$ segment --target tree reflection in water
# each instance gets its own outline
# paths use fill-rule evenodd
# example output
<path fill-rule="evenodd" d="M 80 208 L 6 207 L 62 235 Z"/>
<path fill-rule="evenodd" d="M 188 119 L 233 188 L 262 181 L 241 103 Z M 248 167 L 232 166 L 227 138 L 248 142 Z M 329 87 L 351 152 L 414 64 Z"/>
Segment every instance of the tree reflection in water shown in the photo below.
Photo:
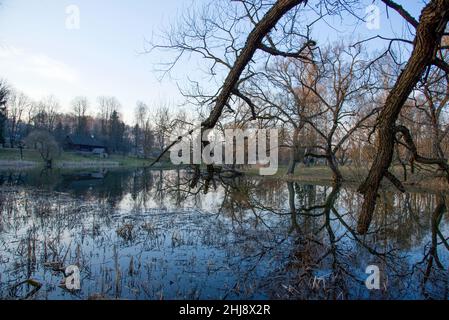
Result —
<path fill-rule="evenodd" d="M 28 172 L 0 174 L 0 297 L 19 299 L 85 299 L 89 298 L 128 299 L 362 299 L 417 299 L 422 298 L 447 299 L 449 258 L 447 200 L 446 194 L 415 193 L 397 194 L 385 190 L 381 195 L 371 232 L 362 237 L 354 232 L 362 199 L 351 188 L 339 185 L 324 186 L 240 176 L 215 175 L 212 181 L 185 171 L 153 171 L 141 169 L 134 171 L 117 171 L 105 173 Z M 70 292 L 60 287 L 64 268 L 74 264 L 80 267 L 83 286 L 79 292 Z M 381 290 L 368 290 L 364 284 L 368 276 L 365 271 L 369 265 L 377 265 L 381 271 Z"/>

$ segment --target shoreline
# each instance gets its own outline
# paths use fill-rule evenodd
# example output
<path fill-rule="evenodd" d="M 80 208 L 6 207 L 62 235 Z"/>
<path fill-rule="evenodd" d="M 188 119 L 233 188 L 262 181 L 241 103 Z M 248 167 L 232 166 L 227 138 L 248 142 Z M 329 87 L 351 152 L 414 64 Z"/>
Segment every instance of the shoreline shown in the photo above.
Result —
<path fill-rule="evenodd" d="M 106 161 L 91 159 L 84 159 L 79 161 L 61 160 L 55 160 L 53 169 L 60 170 L 106 169 L 130 169 L 147 168 L 153 170 L 166 170 L 185 169 L 185 166 L 180 167 L 164 162 L 157 164 L 150 168 L 151 159 L 140 159 L 128 157 Z M 320 166 L 318 167 L 301 167 L 297 168 L 294 175 L 286 175 L 286 167 L 280 167 L 276 175 L 270 176 L 260 176 L 257 168 L 239 169 L 246 176 L 263 179 L 269 179 L 290 182 L 297 182 L 315 185 L 325 185 L 332 186 L 333 182 L 331 170 L 327 167 Z M 408 192 L 429 192 L 436 193 L 438 192 L 449 193 L 449 186 L 446 179 L 435 175 L 422 173 L 409 174 L 409 178 L 406 182 L 402 182 Z M 0 161 L 0 171 L 25 171 L 38 169 L 44 167 L 43 162 L 39 161 L 23 160 L 12 160 L 4 159 Z M 363 181 L 366 176 L 367 172 L 365 168 L 348 167 L 340 167 L 341 171 L 344 177 L 343 186 L 347 188 L 357 189 Z M 390 183 L 385 178 L 382 182 L 382 189 L 400 192 Z M 401 171 L 397 168 L 392 168 L 397 177 L 401 179 Z"/>
<path fill-rule="evenodd" d="M 288 182 L 295 182 L 308 183 L 314 185 L 325 185 L 332 186 L 333 182 L 332 171 L 327 167 L 311 167 L 309 168 L 301 167 L 296 170 L 294 175 L 287 175 L 284 168 L 280 168 L 277 174 L 273 176 L 260 176 L 257 169 L 242 170 L 243 173 L 249 176 Z M 449 182 L 444 178 L 429 174 L 410 174 L 409 178 L 406 182 L 402 181 L 400 172 L 395 168 L 394 172 L 398 178 L 400 178 L 407 192 L 416 192 L 437 193 L 441 192 L 449 194 Z M 344 179 L 342 183 L 343 188 L 358 189 L 363 182 L 367 173 L 365 169 L 359 169 L 352 167 L 341 167 Z M 384 190 L 400 192 L 396 187 L 384 178 L 380 187 Z"/>

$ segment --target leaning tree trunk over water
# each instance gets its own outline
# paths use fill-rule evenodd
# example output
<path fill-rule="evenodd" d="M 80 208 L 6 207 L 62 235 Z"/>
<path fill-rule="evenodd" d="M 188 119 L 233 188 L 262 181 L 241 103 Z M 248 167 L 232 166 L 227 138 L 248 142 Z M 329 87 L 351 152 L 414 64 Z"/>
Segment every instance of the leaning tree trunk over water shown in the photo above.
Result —
<path fill-rule="evenodd" d="M 277 0 L 276 2 L 256 25 L 249 35 L 247 39 L 244 47 L 239 54 L 234 64 L 228 74 L 221 89 L 219 94 L 215 100 L 215 105 L 208 117 L 201 125 L 201 137 L 204 131 L 214 128 L 218 122 L 230 98 L 238 89 L 238 83 L 244 71 L 250 63 L 254 56 L 257 50 L 261 50 L 271 54 L 283 56 L 292 56 L 289 54 L 276 50 L 272 50 L 263 45 L 263 40 L 272 30 L 281 19 L 292 9 L 301 4 L 306 4 L 308 0 Z M 161 159 L 173 146 L 181 141 L 183 137 L 179 137 L 178 139 L 168 146 L 150 166 L 150 167 L 161 160 Z M 305 46 L 294 56 L 299 56 L 302 51 L 309 47 Z"/>
<path fill-rule="evenodd" d="M 265 50 L 262 41 L 271 31 L 286 13 L 298 5 L 307 0 L 278 0 L 270 9 L 254 28 L 247 38 L 245 45 L 227 76 L 221 89 L 220 93 L 217 97 L 215 105 L 208 118 L 201 124 L 201 137 L 206 130 L 213 129 L 219 120 L 229 99 L 236 90 L 237 85 L 243 72 L 248 65 L 258 49 Z M 212 179 L 214 170 L 212 165 L 208 165 L 207 168 L 209 178 L 205 188 L 208 188 L 210 179 Z"/>
<path fill-rule="evenodd" d="M 248 37 L 245 46 L 239 55 L 235 63 L 230 71 L 216 100 L 215 106 L 208 118 L 203 122 L 202 126 L 204 130 L 213 129 L 219 120 L 230 97 L 234 91 L 239 80 L 243 72 L 250 62 L 256 51 L 262 47 L 262 41 L 271 31 L 286 13 L 298 5 L 307 1 L 305 0 L 277 0 L 275 4 L 272 7 L 254 28 Z"/>
<path fill-rule="evenodd" d="M 396 123 L 401 110 L 412 91 L 425 72 L 426 68 L 434 62 L 435 54 L 441 42 L 442 37 L 449 19 L 449 0 L 434 0 L 425 7 L 421 15 L 419 23 L 416 30 L 416 37 L 412 54 L 409 61 L 397 81 L 394 87 L 387 98 L 384 108 L 378 119 L 377 125 L 378 145 L 378 150 L 367 179 L 359 189 L 364 196 L 364 201 L 358 223 L 358 232 L 361 234 L 366 234 L 371 223 L 379 188 L 383 178 L 389 174 L 388 171 L 392 161 L 397 130 Z"/>

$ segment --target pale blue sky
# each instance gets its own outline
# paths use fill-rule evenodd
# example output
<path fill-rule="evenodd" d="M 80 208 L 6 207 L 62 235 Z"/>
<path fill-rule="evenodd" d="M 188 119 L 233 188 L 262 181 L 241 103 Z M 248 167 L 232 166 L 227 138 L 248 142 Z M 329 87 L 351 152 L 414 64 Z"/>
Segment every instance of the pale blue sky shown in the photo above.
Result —
<path fill-rule="evenodd" d="M 128 124 L 133 122 L 133 110 L 137 100 L 142 100 L 151 105 L 163 103 L 179 104 L 182 100 L 174 80 L 166 79 L 162 83 L 158 81 L 160 74 L 153 73 L 154 63 L 164 59 L 164 55 L 141 55 L 146 39 L 150 39 L 187 7 L 192 5 L 191 0 L 71 0 L 0 0 L 2 4 L 0 8 L 0 77 L 5 78 L 14 86 L 36 99 L 52 94 L 58 98 L 67 111 L 71 98 L 81 95 L 87 96 L 91 102 L 90 113 L 95 113 L 96 97 L 102 95 L 114 95 L 124 104 L 122 111 Z M 66 8 L 70 5 L 77 5 L 80 10 L 80 30 L 70 30 L 66 28 Z M 384 12 L 381 21 L 383 29 L 390 29 L 399 32 L 404 28 L 404 23 L 394 18 L 388 21 Z M 423 1 L 418 0 L 398 1 L 404 4 L 417 17 Z M 193 65 L 181 67 L 180 80 L 183 76 Z M 364 35 L 374 34 L 378 32 L 365 30 L 357 30 Z M 320 37 L 335 37 L 330 33 L 318 33 Z"/>
<path fill-rule="evenodd" d="M 95 111 L 95 97 L 102 95 L 116 95 L 123 104 L 123 113 L 128 121 L 132 120 L 132 113 L 137 100 L 152 102 L 167 102 L 175 104 L 179 99 L 175 83 L 169 81 L 159 82 L 158 76 L 152 72 L 154 63 L 159 57 L 139 54 L 144 50 L 145 39 L 150 39 L 162 24 L 166 24 L 189 2 L 179 0 L 149 1 L 99 0 L 38 0 L 3 0 L 0 9 L 0 75 L 5 78 L 14 86 L 36 99 L 53 93 L 65 107 L 75 95 L 84 95 L 89 97 L 92 105 L 91 111 Z M 70 30 L 66 29 L 66 6 L 75 4 L 80 8 L 80 30 Z"/>

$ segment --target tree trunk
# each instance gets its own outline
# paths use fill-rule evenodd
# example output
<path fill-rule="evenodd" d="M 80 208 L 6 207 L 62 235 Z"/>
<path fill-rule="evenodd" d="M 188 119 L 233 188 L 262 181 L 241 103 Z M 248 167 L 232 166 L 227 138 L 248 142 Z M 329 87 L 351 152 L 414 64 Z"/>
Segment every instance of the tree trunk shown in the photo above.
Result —
<path fill-rule="evenodd" d="M 396 122 L 401 110 L 407 99 L 427 68 L 432 63 L 436 51 L 441 42 L 441 39 L 449 18 L 449 0 L 434 0 L 425 7 L 421 15 L 420 21 L 416 31 L 416 37 L 413 51 L 408 63 L 396 82 L 394 87 L 387 98 L 384 108 L 378 119 L 378 150 L 369 174 L 366 180 L 358 190 L 364 195 L 364 201 L 360 215 L 357 229 L 360 234 L 366 234 L 371 223 L 376 203 L 378 191 L 383 178 L 388 171 L 392 161 L 394 149 L 396 129 Z"/>
<path fill-rule="evenodd" d="M 439 228 L 440 228 L 441 221 L 444 214 L 447 210 L 446 205 L 446 200 L 444 194 L 438 194 L 436 198 L 437 203 L 433 215 L 432 213 L 431 226 L 432 235 L 431 240 L 431 245 L 429 251 L 428 265 L 424 274 L 424 283 L 426 283 L 429 277 L 432 270 L 433 262 L 435 262 L 438 268 L 442 270 L 445 269 L 439 258 L 438 253 L 438 237 L 440 232 Z"/>
<path fill-rule="evenodd" d="M 208 118 L 203 122 L 202 127 L 205 129 L 213 129 L 221 116 L 224 108 L 225 107 L 243 72 L 261 45 L 264 38 L 276 25 L 283 16 L 289 11 L 300 4 L 306 2 L 306 0 L 277 0 L 275 3 L 255 27 L 248 37 L 245 45 L 238 57 L 234 65 L 227 76 L 220 93 L 217 98 L 215 106 Z"/>
<path fill-rule="evenodd" d="M 327 159 L 329 166 L 333 173 L 333 180 L 335 185 L 341 185 L 342 181 L 343 181 L 343 177 L 339 168 L 337 160 L 334 154 L 332 154 L 332 151 L 328 151 L 326 160 Z"/>
<path fill-rule="evenodd" d="M 292 182 L 287 182 L 288 189 L 289 195 L 289 205 L 291 217 L 292 224 L 290 232 L 296 231 L 300 231 L 300 228 L 297 219 L 297 212 L 295 202 L 295 196 L 296 198 L 294 183 Z"/>
<path fill-rule="evenodd" d="M 288 168 L 287 173 L 287 175 L 293 175 L 295 171 L 295 169 L 298 163 L 299 163 L 303 160 L 304 156 L 303 157 L 304 149 L 303 151 L 300 144 L 299 135 L 299 129 L 295 127 L 294 131 L 293 140 L 293 145 L 290 152 L 290 159 Z"/>
<path fill-rule="evenodd" d="M 440 136 L 440 129 L 439 124 L 437 120 L 435 120 L 432 124 L 432 157 L 435 158 L 444 158 L 444 153 L 441 147 Z"/>
<path fill-rule="evenodd" d="M 287 175 L 294 175 L 294 173 L 297 163 L 295 156 L 295 152 L 294 148 L 292 148 L 290 156 L 290 159 L 287 171 Z"/>

